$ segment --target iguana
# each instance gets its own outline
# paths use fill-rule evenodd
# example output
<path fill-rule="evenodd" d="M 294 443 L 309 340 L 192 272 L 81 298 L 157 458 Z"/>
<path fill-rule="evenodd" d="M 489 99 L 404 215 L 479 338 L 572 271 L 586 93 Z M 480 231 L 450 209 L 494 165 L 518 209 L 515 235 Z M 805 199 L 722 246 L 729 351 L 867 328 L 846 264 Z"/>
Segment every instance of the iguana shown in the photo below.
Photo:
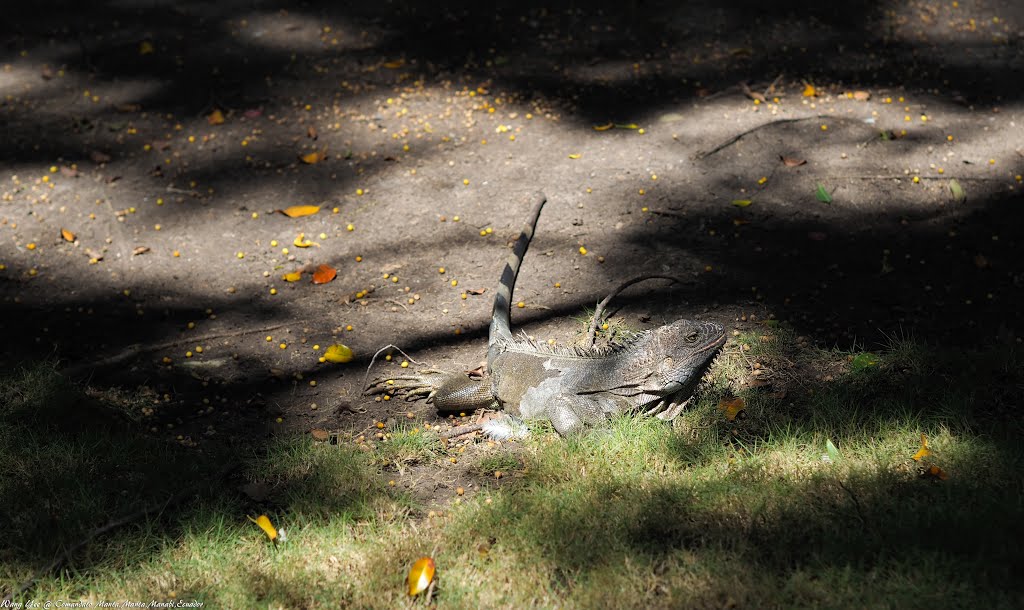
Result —
<path fill-rule="evenodd" d="M 525 337 L 512 336 L 509 309 L 516 279 L 547 197 L 540 193 L 504 269 L 494 299 L 489 335 L 486 377 L 474 380 L 463 374 L 425 369 L 414 374 L 381 378 L 367 385 L 366 393 L 396 392 L 411 400 L 424 397 L 444 411 L 502 407 L 506 415 L 481 426 L 491 437 L 506 438 L 522 427 L 513 417 L 548 419 L 560 435 L 572 434 L 617 414 L 633 412 L 670 421 L 684 409 L 693 391 L 726 339 L 723 327 L 715 322 L 681 320 L 641 333 L 621 345 L 604 348 L 562 348 L 539 345 Z"/>

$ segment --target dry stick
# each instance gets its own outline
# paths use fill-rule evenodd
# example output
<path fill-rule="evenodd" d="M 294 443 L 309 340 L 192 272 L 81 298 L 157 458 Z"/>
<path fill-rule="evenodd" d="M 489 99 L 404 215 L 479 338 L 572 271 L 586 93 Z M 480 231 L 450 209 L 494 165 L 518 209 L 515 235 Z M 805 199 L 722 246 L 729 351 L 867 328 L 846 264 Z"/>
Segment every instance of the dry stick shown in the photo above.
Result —
<path fill-rule="evenodd" d="M 467 434 L 481 430 L 483 427 L 483 423 L 474 423 L 476 424 L 471 424 L 455 427 L 445 432 L 438 434 L 439 438 L 444 439 L 449 439 Z"/>
<path fill-rule="evenodd" d="M 379 349 L 374 355 L 369 363 L 362 383 L 363 395 L 366 396 L 367 382 L 371 370 L 377 358 L 381 353 L 390 348 L 396 350 L 404 356 L 411 363 L 420 364 L 398 347 L 392 344 L 389 344 Z"/>
<path fill-rule="evenodd" d="M 164 502 L 148 506 L 113 520 L 102 526 L 89 531 L 83 538 L 57 556 L 48 566 L 36 572 L 0 600 L 0 604 L 9 604 L 15 596 L 20 595 L 29 589 L 45 574 L 50 574 L 70 559 L 73 553 L 90 542 L 95 538 L 133 522 L 157 511 L 161 512 L 183 501 L 202 485 L 219 481 L 236 468 L 237 464 L 232 463 L 225 466 L 216 474 L 212 480 L 204 480 L 173 495 Z"/>
<path fill-rule="evenodd" d="M 588 331 L 588 347 L 593 347 L 596 342 L 596 332 L 601 315 L 610 301 L 622 291 L 626 288 L 634 284 L 650 279 L 666 279 L 676 283 L 682 283 L 677 277 L 655 274 L 640 276 L 632 279 L 616 287 L 611 294 L 610 294 L 597 305 Z"/>
<path fill-rule="evenodd" d="M 815 115 L 815 116 L 785 119 L 781 119 L 762 124 L 740 133 L 714 148 L 709 151 L 703 152 L 699 152 L 695 155 L 695 159 L 702 159 L 717 153 L 740 140 L 744 137 L 764 128 L 781 124 L 799 122 L 808 120 L 819 119 L 848 120 L 842 117 L 831 115 Z"/>
<path fill-rule="evenodd" d="M 114 365 L 143 353 L 168 349 L 184 343 L 195 343 L 227 337 L 239 336 L 254 333 L 260 333 L 296 324 L 295 322 L 253 329 L 211 334 L 197 337 L 191 337 L 184 339 L 146 346 L 139 344 L 132 345 L 116 355 L 103 359 L 66 368 L 61 372 L 67 376 L 75 376 L 89 369 Z"/>

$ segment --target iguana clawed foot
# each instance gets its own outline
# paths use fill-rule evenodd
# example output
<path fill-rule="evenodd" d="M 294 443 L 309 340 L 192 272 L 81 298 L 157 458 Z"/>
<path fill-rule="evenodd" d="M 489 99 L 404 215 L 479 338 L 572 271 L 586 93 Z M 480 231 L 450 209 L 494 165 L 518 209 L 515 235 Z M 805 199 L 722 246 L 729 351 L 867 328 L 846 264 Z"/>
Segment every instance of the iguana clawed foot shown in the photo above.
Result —
<path fill-rule="evenodd" d="M 434 369 L 426 369 L 401 375 L 380 377 L 371 382 L 364 390 L 364 395 L 375 395 L 384 394 L 401 395 L 407 400 L 418 400 L 426 398 L 427 402 L 431 402 L 439 387 L 441 387 L 448 378 L 455 376 L 451 373 Z"/>

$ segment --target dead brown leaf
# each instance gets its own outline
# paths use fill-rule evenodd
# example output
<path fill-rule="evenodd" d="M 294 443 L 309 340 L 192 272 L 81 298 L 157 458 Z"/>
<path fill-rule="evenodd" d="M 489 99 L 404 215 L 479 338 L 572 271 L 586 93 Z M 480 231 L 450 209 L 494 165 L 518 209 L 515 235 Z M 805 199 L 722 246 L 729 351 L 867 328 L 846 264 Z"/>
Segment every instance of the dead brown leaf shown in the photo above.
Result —
<path fill-rule="evenodd" d="M 319 442 L 324 442 L 329 439 L 330 435 L 327 430 L 319 429 L 312 429 L 310 432 L 313 439 Z"/>
<path fill-rule="evenodd" d="M 801 166 L 807 163 L 806 159 L 801 159 L 780 155 L 781 161 L 788 167 L 796 167 Z"/>
<path fill-rule="evenodd" d="M 102 164 L 107 163 L 111 161 L 111 156 L 101 151 L 94 150 L 89 153 L 90 158 L 94 163 L 98 164 Z"/>
<path fill-rule="evenodd" d="M 319 137 L 317 131 L 314 126 L 309 126 L 307 129 L 307 137 L 311 139 L 315 140 Z"/>
<path fill-rule="evenodd" d="M 134 257 L 151 251 L 150 247 L 144 246 L 139 246 L 134 248 L 132 253 Z"/>
<path fill-rule="evenodd" d="M 472 295 L 481 295 L 485 293 L 487 289 L 488 288 L 477 288 L 475 289 L 468 289 L 467 288 L 466 293 Z"/>

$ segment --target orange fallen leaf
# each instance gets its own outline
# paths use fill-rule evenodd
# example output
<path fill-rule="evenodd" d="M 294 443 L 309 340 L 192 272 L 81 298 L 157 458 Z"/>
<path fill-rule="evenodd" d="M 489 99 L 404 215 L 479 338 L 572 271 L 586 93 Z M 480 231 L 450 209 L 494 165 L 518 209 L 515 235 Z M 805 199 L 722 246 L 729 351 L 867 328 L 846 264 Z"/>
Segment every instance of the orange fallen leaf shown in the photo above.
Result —
<path fill-rule="evenodd" d="M 225 123 L 225 117 L 222 111 L 218 109 L 214 109 L 212 113 L 208 115 L 207 120 L 210 125 L 219 125 Z"/>
<path fill-rule="evenodd" d="M 745 409 L 745 400 L 739 396 L 734 398 L 728 399 L 724 398 L 720 400 L 718 407 L 725 415 L 728 421 L 732 421 L 735 420 L 738 414 Z"/>
<path fill-rule="evenodd" d="M 68 229 L 61 228 L 60 232 L 63 239 L 68 242 L 74 242 L 76 239 L 76 235 Z"/>
<path fill-rule="evenodd" d="M 861 101 L 866 101 L 870 99 L 871 95 L 870 92 L 859 90 L 853 92 L 852 96 L 854 100 Z"/>
<path fill-rule="evenodd" d="M 288 273 L 283 275 L 282 279 L 287 282 L 296 282 L 301 280 L 302 272 L 301 270 Z"/>
<path fill-rule="evenodd" d="M 293 206 L 277 211 L 291 218 L 301 217 L 316 214 L 319 210 L 321 206 L 305 205 L 301 205 L 299 206 Z"/>
<path fill-rule="evenodd" d="M 323 160 L 326 156 L 326 151 L 315 151 L 310 153 L 300 156 L 301 162 L 308 164 L 314 164 L 318 163 Z"/>
<path fill-rule="evenodd" d="M 932 452 L 928 447 L 927 436 L 922 432 L 920 436 L 921 440 L 921 444 L 919 450 L 911 457 L 915 461 L 919 461 L 923 458 L 928 456 L 932 454 Z"/>
<path fill-rule="evenodd" d="M 425 591 L 433 580 L 435 573 L 435 563 L 433 559 L 429 557 L 423 557 L 416 561 L 412 566 L 408 575 L 408 595 L 414 596 Z"/>
<path fill-rule="evenodd" d="M 270 520 L 266 515 L 260 515 L 256 518 L 252 518 L 251 516 L 247 516 L 248 519 L 259 526 L 266 534 L 271 541 L 276 541 L 279 537 L 278 531 L 273 525 Z"/>
<path fill-rule="evenodd" d="M 326 361 L 336 363 L 345 363 L 349 362 L 353 359 L 354 355 L 350 347 L 340 344 L 333 344 L 326 349 L 323 356 Z"/>
<path fill-rule="evenodd" d="M 312 278 L 312 283 L 317 284 L 323 284 L 328 283 L 336 278 L 337 272 L 335 268 L 325 264 L 320 264 L 314 272 Z"/>
<path fill-rule="evenodd" d="M 948 474 L 943 470 L 937 466 L 933 465 L 925 472 L 925 475 L 935 479 L 944 480 L 948 480 Z"/>
<path fill-rule="evenodd" d="M 328 431 L 321 429 L 312 429 L 311 432 L 313 439 L 319 442 L 323 442 L 328 440 L 330 436 Z"/>
<path fill-rule="evenodd" d="M 817 96 L 817 92 L 814 86 L 808 83 L 807 83 L 802 93 L 802 97 L 812 97 Z"/>

